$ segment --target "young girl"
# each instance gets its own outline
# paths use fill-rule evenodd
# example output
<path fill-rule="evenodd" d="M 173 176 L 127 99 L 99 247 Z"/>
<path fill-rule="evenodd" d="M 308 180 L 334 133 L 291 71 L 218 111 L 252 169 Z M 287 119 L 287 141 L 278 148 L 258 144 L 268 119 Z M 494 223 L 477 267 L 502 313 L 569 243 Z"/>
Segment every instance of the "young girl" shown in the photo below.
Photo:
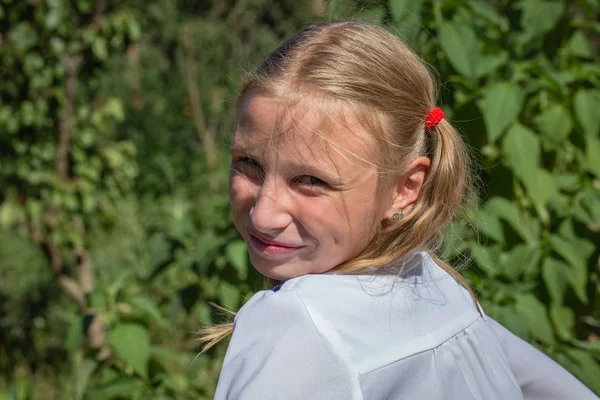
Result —
<path fill-rule="evenodd" d="M 231 152 L 230 196 L 234 223 L 247 244 L 253 266 L 271 282 L 270 289 L 257 293 L 238 311 L 234 323 L 209 329 L 205 338 L 210 346 L 233 331 L 216 390 L 216 399 L 321 399 L 326 400 L 383 399 L 594 399 L 598 398 L 564 369 L 482 313 L 466 281 L 434 255 L 443 240 L 443 230 L 471 190 L 468 169 L 468 158 L 464 143 L 436 105 L 436 88 L 427 67 L 406 45 L 380 27 L 358 22 L 319 23 L 304 29 L 274 51 L 248 81 L 241 92 Z"/>

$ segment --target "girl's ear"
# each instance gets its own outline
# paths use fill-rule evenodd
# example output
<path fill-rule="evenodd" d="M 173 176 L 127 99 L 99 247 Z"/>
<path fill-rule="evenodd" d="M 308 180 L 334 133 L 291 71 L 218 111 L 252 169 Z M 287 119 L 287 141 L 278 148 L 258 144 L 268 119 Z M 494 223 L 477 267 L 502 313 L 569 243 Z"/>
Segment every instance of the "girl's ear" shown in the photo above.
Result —
<path fill-rule="evenodd" d="M 411 163 L 406 174 L 402 175 L 394 188 L 393 199 L 391 205 L 384 215 L 384 219 L 392 219 L 396 213 L 402 213 L 406 214 L 410 212 L 420 193 L 431 165 L 431 160 L 425 156 L 420 156 Z"/>

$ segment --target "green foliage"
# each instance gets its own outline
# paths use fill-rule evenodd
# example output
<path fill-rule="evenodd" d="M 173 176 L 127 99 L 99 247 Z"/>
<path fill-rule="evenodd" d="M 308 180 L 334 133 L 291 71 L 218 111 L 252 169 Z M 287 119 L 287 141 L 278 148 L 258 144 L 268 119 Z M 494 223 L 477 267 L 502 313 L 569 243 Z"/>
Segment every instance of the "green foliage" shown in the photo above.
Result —
<path fill-rule="evenodd" d="M 227 198 L 228 157 L 225 150 L 234 115 L 236 94 L 243 70 L 249 70 L 283 38 L 316 15 L 304 2 L 263 0 L 189 3 L 178 1 L 5 1 L 0 1 L 0 301 L 0 398 L 115 399 L 119 398 L 212 399 L 224 346 L 196 359 L 194 336 L 199 323 L 220 323 L 224 318 L 207 304 L 211 301 L 235 309 L 261 287 L 261 279 L 249 264 L 246 249 L 232 225 Z M 448 240 L 447 257 L 461 259 L 468 253 L 474 264 L 466 273 L 486 312 L 560 362 L 600 394 L 600 277 L 600 156 L 600 74 L 597 38 L 600 7 L 597 1 L 531 0 L 509 1 L 337 0 L 328 2 L 328 17 L 356 17 L 381 23 L 406 41 L 441 73 L 441 104 L 449 118 L 464 132 L 480 164 L 481 204 L 473 222 L 480 236 L 472 238 L 464 223 L 454 227 L 462 242 Z"/>

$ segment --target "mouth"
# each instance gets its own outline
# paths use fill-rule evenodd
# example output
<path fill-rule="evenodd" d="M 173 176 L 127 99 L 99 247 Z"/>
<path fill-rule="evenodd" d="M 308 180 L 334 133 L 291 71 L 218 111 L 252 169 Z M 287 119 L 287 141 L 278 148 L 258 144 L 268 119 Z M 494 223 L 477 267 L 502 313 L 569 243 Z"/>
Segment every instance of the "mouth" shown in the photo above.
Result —
<path fill-rule="evenodd" d="M 306 246 L 302 245 L 294 245 L 265 239 L 249 233 L 249 244 L 260 254 L 265 257 L 270 258 L 276 258 L 285 257 L 293 254 Z"/>

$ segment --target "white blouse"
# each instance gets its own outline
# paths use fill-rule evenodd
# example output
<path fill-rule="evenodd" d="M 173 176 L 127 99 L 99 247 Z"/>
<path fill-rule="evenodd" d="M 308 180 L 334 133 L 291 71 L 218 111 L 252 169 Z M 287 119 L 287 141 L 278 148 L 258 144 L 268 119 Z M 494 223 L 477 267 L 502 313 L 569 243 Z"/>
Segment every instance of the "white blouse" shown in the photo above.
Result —
<path fill-rule="evenodd" d="M 258 292 L 239 311 L 234 322 L 234 332 L 224 361 L 215 396 L 216 400 L 276 400 L 367 400 L 418 399 L 431 400 L 508 399 L 512 400 L 599 399 L 591 391 L 555 362 L 487 316 L 479 314 L 467 291 L 425 253 L 419 253 L 411 260 L 404 278 L 388 275 L 353 275 L 331 274 L 306 275 L 286 281 L 275 289 Z"/>

